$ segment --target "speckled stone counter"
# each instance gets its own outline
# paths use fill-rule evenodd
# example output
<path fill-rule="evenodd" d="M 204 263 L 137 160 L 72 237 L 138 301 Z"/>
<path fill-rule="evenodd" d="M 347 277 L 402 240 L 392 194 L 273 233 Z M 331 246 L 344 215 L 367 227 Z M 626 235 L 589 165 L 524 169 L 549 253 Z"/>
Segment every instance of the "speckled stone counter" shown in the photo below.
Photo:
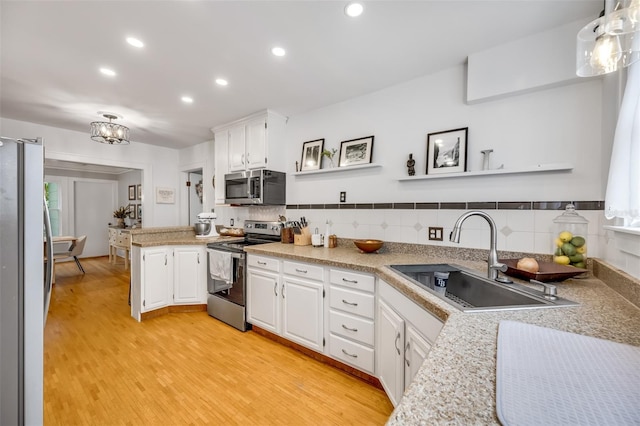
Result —
<path fill-rule="evenodd" d="M 358 270 L 373 273 L 396 288 L 408 297 L 445 321 L 444 327 L 421 368 L 388 421 L 388 425 L 427 424 L 499 424 L 496 415 L 495 396 L 497 331 L 500 320 L 513 320 L 633 345 L 640 346 L 640 309 L 614 290 L 620 281 L 629 281 L 625 286 L 632 286 L 628 293 L 637 295 L 639 283 L 599 261 L 595 260 L 593 270 L 604 269 L 609 274 L 606 279 L 617 282 L 610 286 L 592 276 L 580 279 L 570 279 L 557 285 L 558 296 L 581 303 L 578 307 L 551 308 L 487 312 L 462 312 L 399 275 L 384 265 L 422 263 L 453 263 L 484 273 L 487 263 L 480 260 L 485 252 L 477 250 L 442 248 L 431 246 L 416 246 L 411 250 L 395 253 L 393 247 L 385 252 L 370 254 L 361 253 L 353 246 L 345 245 L 333 249 L 275 243 L 244 248 L 247 252 Z M 517 255 L 502 252 L 501 257 L 522 257 Z"/>
<path fill-rule="evenodd" d="M 194 227 L 188 226 L 179 227 L 135 228 L 130 229 L 131 237 L 131 245 L 141 247 L 148 247 L 170 245 L 205 245 L 209 243 L 224 241 L 243 240 L 239 237 L 234 237 L 220 236 L 205 238 L 200 238 L 195 236 Z"/>

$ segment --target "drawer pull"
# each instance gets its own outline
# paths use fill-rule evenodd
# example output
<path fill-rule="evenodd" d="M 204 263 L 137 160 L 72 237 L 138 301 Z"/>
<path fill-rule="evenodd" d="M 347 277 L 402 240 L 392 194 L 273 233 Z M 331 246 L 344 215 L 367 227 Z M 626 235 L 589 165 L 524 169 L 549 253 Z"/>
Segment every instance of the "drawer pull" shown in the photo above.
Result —
<path fill-rule="evenodd" d="M 351 280 L 344 278 L 342 278 L 342 281 L 344 282 L 356 284 L 359 282 L 356 280 Z"/>
<path fill-rule="evenodd" d="M 401 353 L 400 349 L 398 347 L 398 342 L 401 336 L 399 332 L 398 332 L 396 336 L 395 343 L 395 347 L 398 355 L 402 354 Z"/>
<path fill-rule="evenodd" d="M 266 262 L 258 261 L 257 260 L 257 264 L 266 266 L 267 264 Z"/>
<path fill-rule="evenodd" d="M 408 342 L 405 347 L 405 352 L 404 356 L 407 367 L 410 367 L 410 361 L 407 357 L 407 352 L 411 351 L 410 350 L 410 342 Z"/>
<path fill-rule="evenodd" d="M 349 331 L 356 332 L 359 330 L 356 328 L 352 328 L 345 326 L 347 325 L 342 324 L 342 328 Z"/>
<path fill-rule="evenodd" d="M 276 297 L 278 296 L 277 289 L 278 283 L 276 282 L 278 281 L 274 282 L 274 293 Z"/>
<path fill-rule="evenodd" d="M 358 303 L 353 302 L 349 302 L 343 299 L 342 298 L 342 302 L 345 304 L 352 306 L 358 306 Z"/>
<path fill-rule="evenodd" d="M 348 353 L 345 349 L 342 349 L 342 352 L 346 355 L 353 358 L 357 358 L 359 356 L 356 354 L 352 354 Z"/>
<path fill-rule="evenodd" d="M 295 271 L 299 273 L 303 273 L 305 274 L 309 272 L 306 270 L 297 269 L 296 267 Z"/>

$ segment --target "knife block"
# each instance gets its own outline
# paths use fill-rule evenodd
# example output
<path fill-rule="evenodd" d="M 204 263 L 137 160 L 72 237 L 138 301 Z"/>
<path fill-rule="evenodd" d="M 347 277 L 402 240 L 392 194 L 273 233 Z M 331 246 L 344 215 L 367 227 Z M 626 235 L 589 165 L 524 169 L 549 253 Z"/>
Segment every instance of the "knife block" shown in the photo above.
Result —
<path fill-rule="evenodd" d="M 311 245 L 311 234 L 307 226 L 303 228 L 301 228 L 301 233 L 299 234 L 294 234 L 294 245 L 303 246 Z"/>

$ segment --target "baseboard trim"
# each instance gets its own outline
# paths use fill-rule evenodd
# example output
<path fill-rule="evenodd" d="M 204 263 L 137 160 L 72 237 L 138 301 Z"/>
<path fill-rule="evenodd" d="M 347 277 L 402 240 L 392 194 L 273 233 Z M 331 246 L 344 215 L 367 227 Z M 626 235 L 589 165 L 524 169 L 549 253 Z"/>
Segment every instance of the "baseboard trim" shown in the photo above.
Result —
<path fill-rule="evenodd" d="M 152 311 L 141 313 L 141 321 L 150 319 L 165 315 L 171 313 L 181 313 L 202 312 L 207 310 L 207 304 L 194 304 L 192 305 L 173 305 L 157 309 Z"/>

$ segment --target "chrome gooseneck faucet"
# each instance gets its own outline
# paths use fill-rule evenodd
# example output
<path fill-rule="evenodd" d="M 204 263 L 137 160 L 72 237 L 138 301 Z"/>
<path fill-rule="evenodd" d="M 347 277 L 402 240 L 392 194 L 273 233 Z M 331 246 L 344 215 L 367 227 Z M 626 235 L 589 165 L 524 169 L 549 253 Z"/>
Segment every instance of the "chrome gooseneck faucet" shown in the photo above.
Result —
<path fill-rule="evenodd" d="M 497 232 L 494 220 L 487 214 L 481 211 L 468 211 L 460 216 L 457 220 L 450 235 L 450 241 L 452 242 L 459 243 L 460 239 L 461 227 L 464 221 L 471 216 L 479 216 L 484 218 L 489 224 L 491 233 L 490 246 L 488 261 L 487 277 L 492 280 L 498 279 L 498 271 L 504 272 L 508 269 L 506 265 L 498 262 L 497 247 Z"/>

